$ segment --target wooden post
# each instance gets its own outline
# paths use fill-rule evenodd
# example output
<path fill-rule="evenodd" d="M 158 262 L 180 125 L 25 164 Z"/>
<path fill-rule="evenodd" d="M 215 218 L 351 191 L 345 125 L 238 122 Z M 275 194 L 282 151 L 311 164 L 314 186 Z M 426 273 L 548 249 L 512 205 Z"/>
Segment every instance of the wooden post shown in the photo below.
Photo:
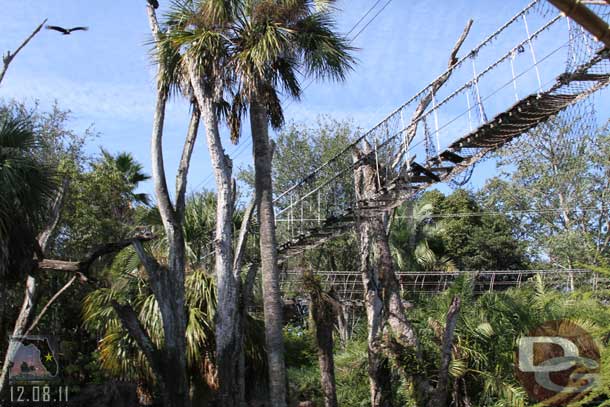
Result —
<path fill-rule="evenodd" d="M 564 13 L 568 17 L 572 19 L 579 24 L 598 40 L 604 44 L 606 48 L 610 49 L 610 26 L 596 14 L 578 0 L 547 0 Z M 610 5 L 610 1 L 606 0 L 607 1 Z"/>

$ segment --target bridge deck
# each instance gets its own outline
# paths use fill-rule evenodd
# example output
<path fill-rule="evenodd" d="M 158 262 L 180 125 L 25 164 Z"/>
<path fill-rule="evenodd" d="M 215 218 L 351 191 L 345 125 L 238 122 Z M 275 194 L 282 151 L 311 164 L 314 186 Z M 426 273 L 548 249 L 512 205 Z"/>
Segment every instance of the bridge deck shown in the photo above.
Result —
<path fill-rule="evenodd" d="M 354 228 L 356 217 L 375 215 L 399 206 L 418 192 L 423 190 L 436 183 L 448 181 L 481 159 L 486 155 L 558 114 L 561 110 L 596 91 L 610 84 L 610 74 L 588 74 L 587 70 L 601 60 L 608 58 L 608 51 L 603 51 L 595 58 L 571 75 L 561 75 L 553 86 L 546 92 L 529 95 L 475 130 L 454 142 L 437 156 L 423 163 L 413 163 L 405 173 L 386 182 L 374 199 L 357 203 L 355 208 L 349 208 L 340 215 L 327 218 L 321 225 L 304 231 L 300 235 L 285 242 L 279 246 L 280 259 L 284 260 L 345 234 Z M 578 91 L 571 93 L 560 93 L 565 85 L 575 81 L 586 82 Z"/>

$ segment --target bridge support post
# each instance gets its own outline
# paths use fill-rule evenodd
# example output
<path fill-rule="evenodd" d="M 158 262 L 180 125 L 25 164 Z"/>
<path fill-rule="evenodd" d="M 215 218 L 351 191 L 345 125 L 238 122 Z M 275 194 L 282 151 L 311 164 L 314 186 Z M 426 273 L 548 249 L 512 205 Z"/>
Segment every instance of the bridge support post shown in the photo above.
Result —
<path fill-rule="evenodd" d="M 605 21 L 578 0 L 547 0 L 564 13 L 567 17 L 571 18 L 585 29 L 598 40 L 604 44 L 606 48 L 610 49 L 610 27 L 605 22 Z"/>

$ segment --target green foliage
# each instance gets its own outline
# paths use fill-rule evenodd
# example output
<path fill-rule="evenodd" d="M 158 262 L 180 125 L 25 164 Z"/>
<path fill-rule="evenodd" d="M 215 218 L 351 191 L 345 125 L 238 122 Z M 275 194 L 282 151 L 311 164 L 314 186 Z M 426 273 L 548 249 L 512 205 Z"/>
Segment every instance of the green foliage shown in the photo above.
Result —
<path fill-rule="evenodd" d="M 573 267 L 577 263 L 602 265 L 610 259 L 609 248 L 610 231 L 607 225 L 610 217 L 607 204 L 610 187 L 607 181 L 610 177 L 610 137 L 608 124 L 595 134 L 588 129 L 582 129 L 577 122 L 568 122 L 559 118 L 546 125 L 539 126 L 531 136 L 522 138 L 500 152 L 500 168 L 511 169 L 502 178 L 497 177 L 487 182 L 480 195 L 485 207 L 505 212 L 513 211 L 509 218 L 519 236 L 528 241 L 532 255 L 542 260 L 560 264 L 566 267 Z"/>
<path fill-rule="evenodd" d="M 419 298 L 412 317 L 417 329 L 426 360 L 440 361 L 439 346 L 440 341 L 438 327 L 444 325 L 444 316 L 451 298 L 457 293 L 462 293 L 463 305 L 455 336 L 453 355 L 454 359 L 450 369 L 452 379 L 468 394 L 473 405 L 516 406 L 530 405 L 526 393 L 515 379 L 514 370 L 514 352 L 518 338 L 544 322 L 561 319 L 574 321 L 592 335 L 598 342 L 603 354 L 607 351 L 601 341 L 610 333 L 610 312 L 606 305 L 607 295 L 602 292 L 578 291 L 571 293 L 564 293 L 546 287 L 539 277 L 528 282 L 528 287 L 519 289 L 515 288 L 499 293 L 487 293 L 475 298 L 467 294 L 468 281 L 458 281 L 456 286 L 439 296 Z M 598 396 L 609 390 L 604 380 L 593 394 Z M 436 366 L 433 361 L 426 372 L 427 377 L 434 378 Z"/>
<path fill-rule="evenodd" d="M 134 341 L 123 328 L 111 305 L 112 300 L 122 303 L 130 303 L 155 344 L 160 347 L 164 341 L 161 316 L 158 304 L 150 288 L 147 275 L 133 248 L 129 247 L 117 254 L 104 274 L 108 286 L 89 293 L 84 300 L 83 307 L 84 327 L 92 334 L 99 338 L 97 360 L 103 373 L 111 377 L 127 380 L 146 379 L 150 385 L 153 378 L 147 362 Z M 188 258 L 185 286 L 186 311 L 188 315 L 186 334 L 188 367 L 192 375 L 206 378 L 210 385 L 214 379 L 206 376 L 211 373 L 203 367 L 213 365 L 215 341 L 214 332 L 214 319 L 216 307 L 216 288 L 214 278 L 204 266 L 209 260 L 203 258 L 213 236 L 216 201 L 212 193 L 194 194 L 187 199 L 184 225 Z M 259 320 L 249 317 L 245 323 L 247 367 L 259 373 L 265 371 L 263 326 Z M 161 263 L 167 260 L 167 242 L 160 227 L 158 239 L 147 244 L 149 252 Z M 150 210 L 140 215 L 153 223 L 149 225 L 155 232 L 159 221 L 154 210 Z M 241 220 L 241 214 L 235 214 L 236 228 Z"/>
<path fill-rule="evenodd" d="M 287 365 L 288 369 L 289 384 L 291 389 L 290 394 L 292 402 L 311 400 L 317 405 L 323 405 L 323 397 L 320 386 L 320 373 L 312 331 L 292 328 L 285 331 Z M 336 347 L 335 352 L 335 370 L 337 389 L 337 396 L 339 405 L 352 406 L 370 406 L 370 397 L 367 370 L 367 351 L 366 334 L 364 330 L 360 329 L 354 339 L 348 342 L 344 348 Z"/>
<path fill-rule="evenodd" d="M 306 365 L 317 364 L 317 351 L 312 331 L 305 327 L 294 325 L 287 325 L 284 330 L 284 340 L 286 352 L 286 365 L 292 367 L 302 367 Z"/>
<path fill-rule="evenodd" d="M 416 201 L 406 203 L 397 209 L 392 219 L 390 238 L 391 250 L 397 266 L 400 270 L 444 271 L 465 270 L 489 270 L 524 269 L 527 265 L 524 244 L 516 239 L 512 226 L 507 217 L 497 214 L 486 213 L 477 203 L 474 196 L 463 190 L 457 190 L 447 197 L 439 191 L 426 192 Z"/>
<path fill-rule="evenodd" d="M 439 215 L 438 222 L 443 231 L 440 239 L 445 252 L 455 262 L 457 267 L 462 270 L 492 270 L 525 269 L 527 265 L 525 258 L 525 249 L 523 243 L 516 240 L 511 224 L 505 216 L 495 213 L 486 213 L 477 203 L 474 196 L 463 190 L 457 190 L 445 198 L 438 195 L 434 196 L 435 206 L 435 214 Z M 423 194 L 422 201 L 427 202 L 427 194 Z"/>
<path fill-rule="evenodd" d="M 12 262 L 10 268 L 15 271 L 20 269 L 19 261 L 32 258 L 32 241 L 44 225 L 49 214 L 49 208 L 62 178 L 66 177 L 69 168 L 76 168 L 84 160 L 83 145 L 85 140 L 92 135 L 88 129 L 82 137 L 66 128 L 70 113 L 54 105 L 50 112 L 40 112 L 37 105 L 31 108 L 15 102 L 0 105 L 0 271 L 5 279 L 8 262 Z M 16 272 L 11 278 L 17 277 Z"/>
<path fill-rule="evenodd" d="M 131 234 L 137 225 L 137 207 L 148 202 L 147 196 L 136 192 L 139 184 L 150 178 L 142 172 L 142 166 L 126 153 L 111 154 L 103 149 L 101 155 L 89 161 L 83 170 L 70 172 L 71 182 L 58 232 L 54 238 L 54 253 L 64 258 L 77 258 L 88 252 L 91 248 L 103 243 L 119 240 Z"/>
<path fill-rule="evenodd" d="M 407 202 L 396 210 L 392 220 L 390 232 L 390 244 L 392 253 L 396 266 L 400 270 L 454 271 L 456 266 L 449 256 L 442 255 L 441 238 L 445 232 L 440 224 L 434 223 L 431 216 L 435 212 L 432 203 L 418 202 Z"/>
<path fill-rule="evenodd" d="M 19 269 L 21 261 L 32 257 L 35 236 L 42 227 L 49 207 L 57 186 L 54 171 L 36 155 L 40 148 L 40 138 L 32 129 L 28 121 L 22 118 L 13 116 L 8 113 L 0 115 L 0 278 L 4 278 L 8 269 Z"/>
<path fill-rule="evenodd" d="M 100 366 L 112 376 L 134 381 L 140 377 L 151 377 L 146 360 L 133 340 L 124 330 L 111 305 L 112 300 L 131 303 L 154 343 L 159 347 L 163 342 L 163 333 L 160 311 L 156 300 L 149 289 L 146 278 L 139 264 L 132 270 L 130 266 L 132 254 L 126 249 L 113 263 L 110 273 L 113 278 L 112 287 L 99 289 L 89 294 L 85 299 L 83 309 L 84 327 L 102 338 L 98 346 Z M 187 344 L 187 360 L 191 368 L 198 368 L 205 358 L 211 358 L 214 340 L 213 321 L 215 302 L 215 288 L 212 278 L 199 269 L 188 274 L 185 284 L 187 307 L 189 315 L 186 332 Z"/>

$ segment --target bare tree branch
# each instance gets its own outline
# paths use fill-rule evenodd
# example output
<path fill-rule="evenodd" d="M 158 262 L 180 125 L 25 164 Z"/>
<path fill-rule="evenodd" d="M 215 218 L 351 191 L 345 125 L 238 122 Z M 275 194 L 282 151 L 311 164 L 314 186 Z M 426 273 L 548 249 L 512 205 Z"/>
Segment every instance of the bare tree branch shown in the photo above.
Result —
<path fill-rule="evenodd" d="M 156 14 L 155 8 L 150 2 L 147 6 L 147 13 L 150 27 L 153 38 L 156 42 L 160 42 L 162 32 L 160 28 Z"/>
<path fill-rule="evenodd" d="M 438 78 L 432 85 L 430 92 L 421 100 L 412 117 L 411 122 L 406 131 L 405 144 L 395 160 L 391 166 L 392 169 L 396 168 L 401 161 L 409 146 L 416 134 L 419 121 L 433 99 L 434 96 L 438 91 L 447 81 L 451 75 L 453 66 L 458 62 L 457 55 L 466 38 L 469 33 L 473 23 L 471 18 L 467 23 L 450 54 L 448 65 L 448 69 L 445 74 Z"/>
<path fill-rule="evenodd" d="M 247 309 L 251 304 L 252 302 L 254 285 L 258 268 L 258 265 L 253 263 L 249 265 L 248 271 L 247 271 L 243 289 L 242 292 L 243 298 L 242 296 L 243 300 L 244 316 Z"/>
<path fill-rule="evenodd" d="M 152 239 L 153 235 L 147 235 L 132 239 L 128 239 L 117 242 L 108 243 L 98 246 L 93 249 L 80 261 L 67 261 L 51 259 L 45 259 L 38 262 L 37 267 L 38 270 L 49 271 L 60 271 L 80 273 L 86 275 L 90 267 L 96 260 L 105 255 L 117 252 L 132 244 L 136 245 L 136 241 L 141 247 L 141 241 L 147 241 Z"/>
<path fill-rule="evenodd" d="M 192 107 L 193 109 L 187 135 L 185 141 L 181 158 L 176 177 L 176 216 L 179 221 L 183 220 L 186 197 L 187 176 L 189 171 L 191 157 L 198 133 L 200 118 L 200 111 L 196 103 L 192 103 Z"/>
<path fill-rule="evenodd" d="M 112 299 L 111 303 L 113 308 L 117 314 L 122 325 L 136 342 L 141 351 L 143 352 L 147 360 L 151 364 L 151 368 L 155 373 L 155 375 L 159 382 L 158 384 L 164 395 L 166 386 L 163 380 L 163 364 L 158 350 L 138 318 L 137 314 L 129 304 L 122 305 Z"/>
<path fill-rule="evenodd" d="M 152 277 L 156 276 L 161 266 L 160 265 L 155 258 L 150 255 L 145 249 L 140 240 L 136 239 L 130 242 L 132 243 L 135 251 L 146 270 Z"/>
<path fill-rule="evenodd" d="M 167 183 L 164 165 L 163 150 L 162 142 L 166 105 L 168 93 L 161 83 L 161 66 L 159 66 L 157 74 L 157 98 L 153 123 L 151 142 L 152 175 L 159 212 L 161 216 L 165 230 L 171 232 L 177 228 L 176 215 L 171 201 Z M 159 50 L 162 32 L 159 26 L 154 6 L 148 2 L 147 9 L 150 27 L 158 52 Z"/>
<path fill-rule="evenodd" d="M 23 336 L 27 336 L 37 325 L 41 319 L 45 314 L 49 308 L 59 297 L 64 292 L 70 287 L 80 274 L 80 272 L 71 278 L 61 289 L 56 292 L 53 296 L 46 304 L 32 323 Z"/>
<path fill-rule="evenodd" d="M 0 84 L 3 79 L 10 64 L 16 56 L 30 41 L 34 36 L 40 32 L 44 25 L 48 21 L 45 19 L 22 43 L 14 52 L 8 51 L 3 57 L 3 66 L 0 72 Z"/>
<path fill-rule="evenodd" d="M 70 180 L 66 176 L 63 180 L 61 185 L 58 190 L 55 198 L 50 209 L 51 215 L 47 224 L 43 231 L 38 236 L 38 243 L 43 254 L 43 256 L 47 248 L 48 242 L 60 219 L 61 211 L 62 210 L 69 185 Z"/>
<path fill-rule="evenodd" d="M 233 266 L 233 271 L 235 275 L 239 273 L 241 269 L 244 255 L 246 247 L 247 237 L 249 227 L 254 212 L 255 206 L 255 201 L 253 198 L 245 209 L 239 233 L 238 240 L 236 245 L 234 261 Z"/>

